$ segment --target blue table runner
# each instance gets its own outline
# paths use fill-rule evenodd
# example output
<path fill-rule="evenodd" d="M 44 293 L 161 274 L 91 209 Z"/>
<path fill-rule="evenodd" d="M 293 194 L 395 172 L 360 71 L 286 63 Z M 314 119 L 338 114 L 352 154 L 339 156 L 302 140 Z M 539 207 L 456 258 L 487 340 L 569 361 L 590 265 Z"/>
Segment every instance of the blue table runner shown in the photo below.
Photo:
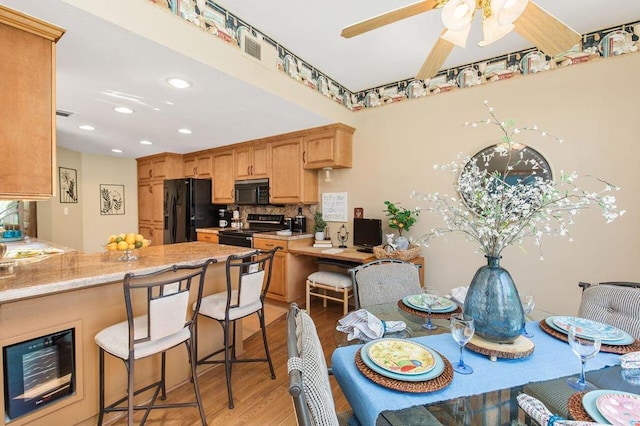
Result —
<path fill-rule="evenodd" d="M 463 396 L 468 396 L 580 373 L 580 362 L 567 343 L 548 335 L 539 326 L 537 322 L 529 322 L 526 329 L 535 334 L 531 339 L 535 345 L 534 353 L 526 358 L 512 360 L 500 359 L 494 363 L 486 356 L 464 349 L 464 361 L 475 369 L 471 375 L 463 375 L 455 373 L 452 381 L 446 388 L 433 392 L 416 394 L 392 390 L 376 384 L 365 377 L 355 366 L 355 354 L 363 345 L 346 346 L 336 349 L 332 356 L 332 371 L 360 423 L 365 426 L 374 425 L 379 414 L 386 410 L 396 410 L 443 401 Z M 445 357 L 453 364 L 458 362 L 459 356 L 458 346 L 449 333 L 412 339 L 437 351 Z M 600 353 L 586 363 L 586 371 L 595 370 L 620 363 L 618 354 Z"/>

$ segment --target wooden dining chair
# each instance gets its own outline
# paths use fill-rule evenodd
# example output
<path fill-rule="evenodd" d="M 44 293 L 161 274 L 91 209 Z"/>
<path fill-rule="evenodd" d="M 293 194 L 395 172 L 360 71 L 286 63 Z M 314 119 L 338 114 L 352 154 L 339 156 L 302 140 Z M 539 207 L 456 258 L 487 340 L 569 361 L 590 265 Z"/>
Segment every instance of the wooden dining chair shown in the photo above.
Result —
<path fill-rule="evenodd" d="M 379 259 L 350 269 L 353 285 L 355 310 L 377 304 L 395 302 L 408 295 L 421 293 L 421 289 L 418 266 L 406 261 L 394 259 Z"/>

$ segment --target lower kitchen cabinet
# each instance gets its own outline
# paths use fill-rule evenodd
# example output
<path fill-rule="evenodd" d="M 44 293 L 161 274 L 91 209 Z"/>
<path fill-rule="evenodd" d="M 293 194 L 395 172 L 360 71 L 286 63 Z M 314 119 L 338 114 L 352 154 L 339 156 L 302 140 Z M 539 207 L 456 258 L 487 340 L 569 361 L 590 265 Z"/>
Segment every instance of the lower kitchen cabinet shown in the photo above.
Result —
<path fill-rule="evenodd" d="M 311 273 L 317 270 L 317 265 L 314 257 L 296 255 L 289 253 L 288 249 L 299 246 L 311 246 L 313 242 L 313 238 L 292 240 L 284 240 L 254 237 L 254 248 L 265 250 L 271 250 L 278 246 L 282 247 L 282 250 L 277 251 L 275 255 L 270 286 L 267 296 L 268 298 L 289 303 L 295 301 L 302 301 L 305 295 L 305 289 L 306 277 Z"/>
<path fill-rule="evenodd" d="M 197 232 L 197 241 L 201 241 L 213 243 L 219 243 L 219 239 L 218 234 L 211 233 L 207 232 Z"/>

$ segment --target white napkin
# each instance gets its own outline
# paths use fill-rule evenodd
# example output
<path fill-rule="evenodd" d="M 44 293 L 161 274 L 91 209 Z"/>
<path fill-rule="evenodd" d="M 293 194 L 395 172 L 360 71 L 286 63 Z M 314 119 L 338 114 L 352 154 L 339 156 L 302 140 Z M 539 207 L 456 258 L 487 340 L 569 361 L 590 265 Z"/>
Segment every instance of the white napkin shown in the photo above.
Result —
<path fill-rule="evenodd" d="M 460 305 L 463 305 L 467 294 L 468 288 L 469 287 L 463 286 L 459 286 L 461 287 L 456 287 L 451 289 L 451 295 L 449 298 L 453 300 L 455 302 Z"/>
<path fill-rule="evenodd" d="M 543 403 L 535 398 L 523 393 L 517 396 L 518 403 L 522 409 L 540 424 L 542 425 L 555 426 L 565 425 L 578 426 L 590 426 L 603 425 L 600 423 L 567 420 L 550 412 Z"/>
<path fill-rule="evenodd" d="M 365 309 L 361 309 L 350 313 L 343 318 L 339 320 L 339 325 L 335 328 L 339 331 L 348 333 L 347 339 L 350 341 L 356 339 L 364 340 L 366 341 L 383 337 L 386 332 L 397 332 L 406 329 L 406 323 L 402 321 L 383 321 L 379 319 L 374 315 Z"/>

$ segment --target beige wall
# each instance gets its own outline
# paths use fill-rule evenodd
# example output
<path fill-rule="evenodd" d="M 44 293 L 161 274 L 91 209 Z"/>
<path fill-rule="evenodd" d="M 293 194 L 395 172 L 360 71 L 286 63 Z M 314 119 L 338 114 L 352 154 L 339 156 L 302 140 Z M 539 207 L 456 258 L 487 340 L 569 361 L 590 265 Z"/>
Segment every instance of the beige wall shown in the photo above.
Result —
<path fill-rule="evenodd" d="M 638 143 L 639 83 L 630 77 L 640 72 L 640 55 L 634 54 L 472 88 L 359 112 L 355 131 L 353 168 L 333 171 L 331 183 L 320 182 L 320 192 L 348 192 L 349 213 L 352 218 L 354 207 L 364 207 L 365 217 L 383 217 L 383 200 L 391 200 L 409 208 L 429 205 L 410 198 L 411 191 L 452 193 L 453 175 L 433 170 L 433 165 L 453 161 L 459 152 L 470 155 L 498 141 L 497 127 L 472 128 L 461 126 L 466 121 L 482 120 L 487 117 L 483 101 L 488 99 L 501 119 L 515 119 L 519 126 L 535 125 L 566 140 L 561 145 L 550 138 L 522 134 L 520 141 L 531 145 L 547 157 L 557 177 L 562 170 L 595 175 L 623 187 L 616 195 L 620 205 L 628 214 L 608 225 L 596 210 L 581 212 L 571 230 L 575 242 L 550 236 L 543 240 L 544 261 L 539 261 L 537 247 L 526 243 L 527 254 L 514 247 L 504 250 L 502 265 L 508 269 L 520 289 L 535 293 L 538 308 L 558 313 L 576 314 L 580 296 L 578 281 L 630 280 L 640 281 L 638 262 L 640 255 L 640 186 L 637 160 L 640 156 L 640 147 Z M 457 235 L 435 242 L 423 251 L 426 261 L 426 281 L 445 290 L 469 283 L 476 269 L 485 262 L 481 253 L 474 253 L 475 246 Z M 444 223 L 439 218 L 424 211 L 409 235 L 418 235 Z M 329 223 L 333 240 L 340 224 Z"/>
<path fill-rule="evenodd" d="M 81 153 L 58 147 L 57 152 L 58 166 L 75 169 L 78 173 L 78 203 L 60 203 L 59 194 L 51 199 L 37 203 L 38 215 L 38 238 L 89 253 L 102 251 L 109 234 L 137 232 L 138 209 L 137 198 L 137 169 L 135 160 Z M 99 184 L 116 184 L 125 186 L 125 215 L 100 216 Z"/>

